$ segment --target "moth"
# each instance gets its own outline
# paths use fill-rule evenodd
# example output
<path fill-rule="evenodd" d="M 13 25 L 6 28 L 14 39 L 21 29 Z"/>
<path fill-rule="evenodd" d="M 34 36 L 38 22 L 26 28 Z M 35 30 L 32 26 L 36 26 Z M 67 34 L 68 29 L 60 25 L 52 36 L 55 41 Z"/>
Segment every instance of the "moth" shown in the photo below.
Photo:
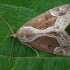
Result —
<path fill-rule="evenodd" d="M 38 16 L 27 22 L 22 26 L 18 29 L 16 33 L 12 35 L 11 36 L 18 39 L 19 40 L 24 44 L 31 46 L 38 49 L 43 50 L 47 52 L 49 52 L 55 54 L 64 55 L 68 55 L 66 56 L 70 55 L 70 36 L 68 32 L 69 32 L 68 29 L 69 31 L 68 27 L 70 22 L 70 5 L 68 4 L 60 6 L 59 6 L 49 10 L 50 11 L 47 11 Z"/>

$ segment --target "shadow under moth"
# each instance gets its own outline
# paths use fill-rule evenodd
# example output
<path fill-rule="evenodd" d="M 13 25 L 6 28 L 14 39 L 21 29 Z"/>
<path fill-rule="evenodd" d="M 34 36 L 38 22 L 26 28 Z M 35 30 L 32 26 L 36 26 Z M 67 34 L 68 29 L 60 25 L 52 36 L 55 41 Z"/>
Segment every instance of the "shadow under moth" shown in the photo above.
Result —
<path fill-rule="evenodd" d="M 22 42 L 22 43 L 35 48 L 46 51 L 47 52 L 54 53 L 52 54 L 66 55 L 66 56 L 70 55 L 70 5 L 68 4 L 60 6 L 59 6 L 49 10 L 50 11 L 47 11 L 38 16 L 27 22 L 22 26 L 18 29 L 16 33 L 10 36 L 16 38 Z"/>

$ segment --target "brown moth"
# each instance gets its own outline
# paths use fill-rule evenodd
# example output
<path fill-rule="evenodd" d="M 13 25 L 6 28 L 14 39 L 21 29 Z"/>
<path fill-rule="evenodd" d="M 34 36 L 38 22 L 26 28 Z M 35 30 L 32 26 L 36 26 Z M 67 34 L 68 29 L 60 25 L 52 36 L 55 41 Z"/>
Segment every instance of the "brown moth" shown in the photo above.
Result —
<path fill-rule="evenodd" d="M 23 44 L 27 44 L 28 45 L 36 48 L 42 50 L 56 54 L 63 55 L 70 55 L 70 36 L 65 32 L 65 28 L 69 25 L 70 21 L 70 5 L 68 4 L 60 6 L 59 6 L 50 10 L 45 12 L 29 21 L 19 28 L 16 33 L 12 35 L 13 37 L 19 39 Z"/>

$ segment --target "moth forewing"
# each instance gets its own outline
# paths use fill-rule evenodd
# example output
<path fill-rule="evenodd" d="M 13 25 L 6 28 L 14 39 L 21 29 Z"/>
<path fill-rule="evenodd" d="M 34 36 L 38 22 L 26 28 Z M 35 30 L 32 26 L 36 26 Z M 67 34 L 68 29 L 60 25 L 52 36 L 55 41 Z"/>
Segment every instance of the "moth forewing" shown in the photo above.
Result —
<path fill-rule="evenodd" d="M 26 23 L 21 27 L 17 31 L 13 36 L 19 39 L 21 42 L 36 48 L 49 52 L 56 54 L 63 55 L 70 55 L 70 51 L 69 47 L 70 49 L 70 44 L 67 44 L 67 40 L 69 43 L 70 41 L 68 38 L 70 38 L 68 34 L 65 32 L 65 28 L 69 25 L 70 21 L 70 5 L 68 4 L 60 6 L 54 8 L 50 10 L 45 12 L 46 13 L 43 13 L 40 15 L 34 18 Z"/>

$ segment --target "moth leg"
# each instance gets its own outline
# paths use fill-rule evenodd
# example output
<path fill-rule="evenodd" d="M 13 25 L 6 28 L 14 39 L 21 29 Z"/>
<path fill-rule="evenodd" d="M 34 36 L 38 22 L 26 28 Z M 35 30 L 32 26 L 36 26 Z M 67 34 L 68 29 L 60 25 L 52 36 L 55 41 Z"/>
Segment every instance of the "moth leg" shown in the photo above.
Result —
<path fill-rule="evenodd" d="M 55 48 L 54 50 L 54 54 L 66 55 L 70 55 L 70 46 L 66 45 L 68 46 L 60 46 Z"/>

